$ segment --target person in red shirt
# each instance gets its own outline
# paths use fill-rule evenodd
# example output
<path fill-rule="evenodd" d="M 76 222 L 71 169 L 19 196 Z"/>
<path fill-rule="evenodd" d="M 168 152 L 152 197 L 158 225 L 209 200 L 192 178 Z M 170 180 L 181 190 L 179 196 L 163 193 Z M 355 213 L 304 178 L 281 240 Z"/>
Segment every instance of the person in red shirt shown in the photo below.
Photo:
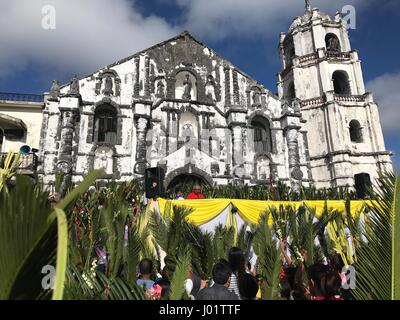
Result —
<path fill-rule="evenodd" d="M 196 184 L 193 188 L 193 192 L 188 195 L 187 198 L 188 199 L 203 199 L 206 197 L 201 193 L 201 189 L 200 185 Z"/>

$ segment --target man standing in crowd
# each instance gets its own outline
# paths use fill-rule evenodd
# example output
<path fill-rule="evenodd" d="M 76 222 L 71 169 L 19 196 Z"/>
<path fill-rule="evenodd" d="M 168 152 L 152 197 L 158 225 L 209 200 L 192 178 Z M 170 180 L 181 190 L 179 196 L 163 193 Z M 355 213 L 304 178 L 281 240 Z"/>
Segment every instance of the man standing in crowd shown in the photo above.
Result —
<path fill-rule="evenodd" d="M 228 264 L 223 262 L 219 262 L 214 265 L 212 272 L 214 284 L 212 287 L 208 287 L 200 290 L 197 296 L 197 300 L 238 300 L 237 296 L 233 293 L 228 290 L 230 283 L 232 272 Z"/>

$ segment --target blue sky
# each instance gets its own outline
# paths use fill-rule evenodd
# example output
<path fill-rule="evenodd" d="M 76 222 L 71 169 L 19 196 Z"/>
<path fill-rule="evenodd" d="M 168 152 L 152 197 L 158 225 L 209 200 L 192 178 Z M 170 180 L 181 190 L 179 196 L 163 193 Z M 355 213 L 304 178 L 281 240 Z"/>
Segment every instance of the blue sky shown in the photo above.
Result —
<path fill-rule="evenodd" d="M 187 30 L 271 90 L 276 93 L 276 74 L 281 69 L 277 47 L 279 32 L 287 30 L 294 17 L 304 13 L 304 0 L 296 0 L 122 0 L 28 0 L 0 0 L 3 16 L 0 22 L 0 47 L 0 92 L 13 92 L 42 93 L 50 87 L 52 78 L 65 83 L 76 73 L 83 76 L 119 59 Z M 356 30 L 349 30 L 352 47 L 357 50 L 362 61 L 364 79 L 368 90 L 372 91 L 380 107 L 380 113 L 387 149 L 395 153 L 394 161 L 398 174 L 400 170 L 400 129 L 396 126 L 400 121 L 400 78 L 400 44 L 398 40 L 400 11 L 400 0 L 311 0 L 312 6 L 333 15 L 337 11 L 341 11 L 343 5 L 353 5 L 356 10 Z M 56 30 L 43 30 L 41 23 L 44 15 L 42 8 L 49 4 L 55 8 Z"/>

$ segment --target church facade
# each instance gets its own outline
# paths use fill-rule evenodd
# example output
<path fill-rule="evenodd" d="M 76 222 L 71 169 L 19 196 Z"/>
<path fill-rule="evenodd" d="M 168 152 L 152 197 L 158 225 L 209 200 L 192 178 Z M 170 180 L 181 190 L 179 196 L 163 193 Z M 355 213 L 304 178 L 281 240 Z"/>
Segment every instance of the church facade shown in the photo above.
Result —
<path fill-rule="evenodd" d="M 71 175 L 74 182 L 80 182 L 90 170 L 101 168 L 105 171 L 104 181 L 114 180 L 121 181 L 142 178 L 146 168 L 159 166 L 165 169 L 165 187 L 172 186 L 182 177 L 193 177 L 210 184 L 245 183 L 252 185 L 282 181 L 292 186 L 313 185 L 319 187 L 354 186 L 358 174 L 368 174 L 373 181 L 379 171 L 392 170 L 390 152 L 386 151 L 377 106 L 371 94 L 365 92 L 360 62 L 356 51 L 351 49 L 347 31 L 338 14 L 333 18 L 307 6 L 305 14 L 295 19 L 288 32 L 281 34 L 279 46 L 283 69 L 278 75 L 278 96 L 273 93 L 195 38 L 187 32 L 113 64 L 85 77 L 75 78 L 67 85 L 60 87 L 55 80 L 50 91 L 46 96 L 40 143 L 40 174 L 45 184 L 52 187 L 58 171 Z"/>

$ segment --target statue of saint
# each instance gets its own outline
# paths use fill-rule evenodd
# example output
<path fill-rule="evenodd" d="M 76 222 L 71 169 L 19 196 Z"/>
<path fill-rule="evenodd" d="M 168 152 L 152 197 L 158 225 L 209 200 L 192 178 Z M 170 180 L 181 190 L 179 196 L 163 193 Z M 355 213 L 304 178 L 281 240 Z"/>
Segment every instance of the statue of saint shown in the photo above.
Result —
<path fill-rule="evenodd" d="M 160 80 L 159 82 L 158 80 L 157 86 L 156 97 L 161 98 L 165 97 L 165 86 L 162 80 Z"/>
<path fill-rule="evenodd" d="M 184 92 L 182 96 L 182 99 L 187 100 L 191 100 L 191 93 L 192 85 L 193 85 L 189 75 L 188 73 L 186 76 L 186 78 L 183 83 L 184 87 Z"/>
<path fill-rule="evenodd" d="M 56 100 L 60 94 L 60 88 L 58 80 L 54 80 L 53 79 L 52 84 L 50 91 L 50 95 L 52 99 Z"/>
<path fill-rule="evenodd" d="M 328 41 L 328 45 L 327 50 L 329 51 L 340 52 L 340 45 L 339 40 L 335 37 L 331 37 Z"/>
<path fill-rule="evenodd" d="M 206 95 L 207 99 L 213 102 L 217 101 L 216 100 L 215 89 L 215 84 L 214 79 L 212 75 L 209 75 L 207 79 L 205 90 L 206 91 Z"/>
<path fill-rule="evenodd" d="M 257 90 L 256 89 L 253 93 L 253 105 L 261 105 L 261 99 L 260 95 L 261 96 L 259 91 Z"/>
<path fill-rule="evenodd" d="M 104 87 L 103 94 L 108 95 L 112 95 L 114 94 L 113 89 L 113 81 L 111 76 L 109 75 L 108 74 L 105 78 L 104 83 Z"/>
<path fill-rule="evenodd" d="M 100 157 L 101 163 L 101 167 L 106 171 L 107 171 L 108 163 L 108 158 L 105 150 L 102 150 Z"/>
<path fill-rule="evenodd" d="M 270 177 L 270 171 L 269 160 L 265 158 L 261 158 L 258 163 L 258 179 L 261 180 L 268 180 Z"/>
<path fill-rule="evenodd" d="M 68 93 L 69 94 L 74 95 L 78 95 L 79 93 L 79 81 L 77 77 L 77 75 L 75 75 L 73 79 L 70 82 L 70 89 Z"/>

